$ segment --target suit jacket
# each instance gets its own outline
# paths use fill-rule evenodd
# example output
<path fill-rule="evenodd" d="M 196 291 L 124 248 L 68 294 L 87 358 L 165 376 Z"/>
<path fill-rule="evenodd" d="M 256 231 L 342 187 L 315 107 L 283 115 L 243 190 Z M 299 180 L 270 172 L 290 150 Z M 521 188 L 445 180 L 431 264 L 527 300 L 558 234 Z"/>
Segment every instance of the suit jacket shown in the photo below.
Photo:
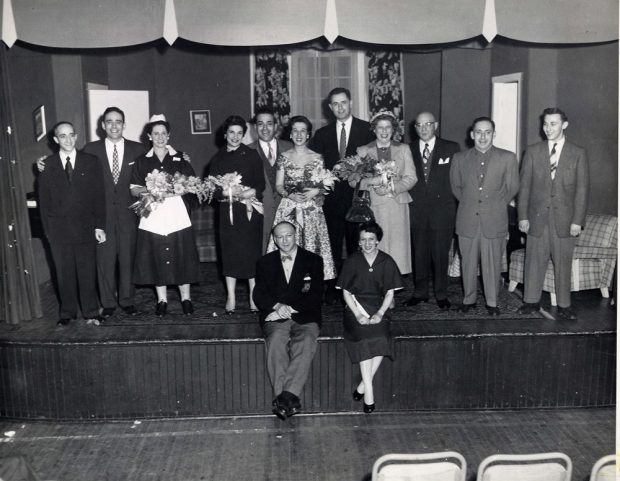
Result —
<path fill-rule="evenodd" d="M 549 209 L 553 209 L 557 235 L 561 237 L 570 237 L 570 224 L 584 226 L 587 209 L 587 205 L 589 186 L 589 171 L 586 153 L 584 149 L 566 141 L 563 146 L 554 179 L 551 179 L 548 142 L 544 141 L 528 147 L 522 162 L 520 188 L 518 200 L 518 214 L 519 220 L 529 220 L 529 234 L 538 237 L 542 235 L 544 227 L 549 221 Z"/>
<path fill-rule="evenodd" d="M 277 193 L 275 184 L 276 174 L 276 164 L 271 166 L 261 147 L 258 140 L 248 145 L 249 147 L 257 151 L 262 161 L 265 174 L 265 189 L 263 192 L 263 207 L 265 212 L 275 212 L 281 200 L 281 196 Z M 277 139 L 277 149 L 274 153 L 276 160 L 281 153 L 291 149 L 293 145 L 292 143 L 284 140 Z"/>
<path fill-rule="evenodd" d="M 39 202 L 43 228 L 50 243 L 65 244 L 95 242 L 95 229 L 105 230 L 106 219 L 105 200 L 105 192 L 102 180 L 103 176 L 100 163 L 94 156 L 78 151 L 76 155 L 75 164 L 71 184 L 67 179 L 60 156 L 56 154 L 50 156 L 45 159 L 45 170 L 39 175 Z"/>
<path fill-rule="evenodd" d="M 410 144 L 418 181 L 410 191 L 412 202 L 410 206 L 410 221 L 413 228 L 424 228 L 428 225 L 433 229 L 454 229 L 456 212 L 456 200 L 452 192 L 450 181 L 450 170 L 454 154 L 461 150 L 457 143 L 436 137 L 434 149 L 430 157 L 431 167 L 428 180 L 425 182 L 422 156 L 420 152 L 418 139 Z"/>
<path fill-rule="evenodd" d="M 323 156 L 325 168 L 331 170 L 340 159 L 339 148 L 336 130 L 337 129 L 336 122 L 332 122 L 327 125 L 317 130 L 313 138 L 310 140 L 309 147 Z M 334 191 L 325 197 L 324 210 L 335 212 L 339 212 L 344 216 L 350 207 L 352 202 L 353 190 L 347 182 L 336 182 Z M 358 147 L 368 144 L 376 138 L 370 129 L 370 124 L 362 120 L 353 117 L 346 150 L 346 156 L 355 155 Z"/>
<path fill-rule="evenodd" d="M 121 229 L 136 229 L 138 218 L 132 210 L 127 208 L 136 200 L 131 194 L 129 189 L 133 167 L 136 158 L 146 153 L 148 149 L 143 144 L 124 139 L 124 151 L 118 183 L 115 185 L 109 164 L 104 140 L 99 140 L 86 144 L 82 151 L 97 157 L 101 165 L 106 201 L 106 231 L 112 232 L 115 224 Z"/>
<path fill-rule="evenodd" d="M 395 197 L 393 199 L 386 195 L 384 196 L 377 195 L 371 187 L 370 189 L 371 205 L 376 206 L 396 201 L 397 203 L 404 204 L 411 202 L 409 191 L 415 184 L 418 180 L 411 155 L 411 151 L 407 145 L 396 142 L 392 142 L 390 146 L 390 158 L 395 162 L 396 166 L 397 177 L 393 180 Z M 360 148 L 367 151 L 369 156 L 374 159 L 378 158 L 377 146 L 375 140 L 369 144 Z"/>
<path fill-rule="evenodd" d="M 474 148 L 454 154 L 450 171 L 452 192 L 459 202 L 456 220 L 456 231 L 458 235 L 466 237 L 475 237 L 480 227 L 485 238 L 497 238 L 506 236 L 508 232 L 508 204 L 516 194 L 519 188 L 518 162 L 514 153 L 492 146 L 490 150 L 483 156 Z M 482 157 L 487 162 L 486 173 L 481 185 L 478 176 L 478 170 Z"/>
<path fill-rule="evenodd" d="M 279 250 L 268 253 L 258 261 L 256 272 L 256 283 L 253 293 L 253 299 L 260 311 L 259 319 L 263 323 L 266 316 L 273 312 L 273 306 L 279 302 L 290 306 L 298 312 L 292 315 L 292 319 L 299 324 L 314 322 L 320 325 L 324 275 L 323 270 L 323 261 L 321 257 L 298 246 L 295 261 L 289 282 L 287 284 Z"/>

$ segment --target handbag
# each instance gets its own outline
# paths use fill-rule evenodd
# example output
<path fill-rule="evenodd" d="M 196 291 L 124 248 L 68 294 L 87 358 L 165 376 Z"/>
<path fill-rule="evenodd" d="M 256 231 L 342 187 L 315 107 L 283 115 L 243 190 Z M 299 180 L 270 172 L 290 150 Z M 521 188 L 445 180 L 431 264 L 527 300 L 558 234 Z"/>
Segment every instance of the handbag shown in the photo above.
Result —
<path fill-rule="evenodd" d="M 352 205 L 347 212 L 345 216 L 346 221 L 354 223 L 362 223 L 372 221 L 374 221 L 374 215 L 370 207 L 371 203 L 369 191 L 359 189 L 361 181 L 356 184 L 352 200 Z"/>

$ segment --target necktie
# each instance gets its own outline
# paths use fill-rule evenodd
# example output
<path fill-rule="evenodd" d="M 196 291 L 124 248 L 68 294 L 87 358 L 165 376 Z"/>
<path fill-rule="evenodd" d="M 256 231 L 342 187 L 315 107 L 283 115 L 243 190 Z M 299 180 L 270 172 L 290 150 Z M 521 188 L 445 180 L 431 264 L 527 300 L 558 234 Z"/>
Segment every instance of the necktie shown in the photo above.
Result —
<path fill-rule="evenodd" d="M 69 182 L 71 183 L 73 170 L 73 167 L 71 163 L 70 158 L 68 155 L 66 158 L 65 169 L 65 173 Z"/>
<path fill-rule="evenodd" d="M 292 256 L 286 254 L 282 254 L 281 256 L 281 260 L 282 262 L 287 261 L 292 261 Z"/>
<path fill-rule="evenodd" d="M 430 152 L 428 143 L 425 143 L 425 146 L 423 152 L 423 162 L 426 164 L 428 161 L 430 157 Z"/>
<path fill-rule="evenodd" d="M 273 150 L 270 142 L 268 145 L 268 160 L 271 165 L 275 164 L 274 163 L 274 159 Z"/>
<path fill-rule="evenodd" d="M 343 159 L 346 155 L 347 140 L 346 136 L 345 123 L 342 123 L 342 125 L 339 144 L 339 151 L 340 159 Z"/>
<path fill-rule="evenodd" d="M 554 143 L 550 154 L 550 168 L 551 178 L 554 179 L 558 164 L 558 161 L 556 149 L 557 143 Z"/>
<path fill-rule="evenodd" d="M 120 176 L 119 161 L 118 152 L 116 144 L 114 144 L 113 154 L 112 165 L 112 172 L 114 183 L 115 184 L 117 184 Z"/>

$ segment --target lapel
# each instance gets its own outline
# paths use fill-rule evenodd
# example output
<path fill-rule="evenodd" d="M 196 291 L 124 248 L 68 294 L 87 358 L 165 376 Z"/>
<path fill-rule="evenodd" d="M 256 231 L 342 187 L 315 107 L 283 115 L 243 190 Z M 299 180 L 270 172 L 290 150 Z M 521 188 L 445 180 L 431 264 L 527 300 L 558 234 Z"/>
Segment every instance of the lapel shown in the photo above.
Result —
<path fill-rule="evenodd" d="M 561 154 L 559 158 L 555 179 L 557 179 L 560 177 L 564 177 L 566 173 L 571 165 L 573 160 L 573 152 L 571 147 L 569 143 L 565 140 L 564 146 L 563 146 Z"/>
<path fill-rule="evenodd" d="M 113 185 L 113 178 L 109 163 L 105 144 L 105 140 L 102 140 L 97 143 L 97 156 L 101 161 L 101 167 L 104 173 L 105 180 Z M 121 176 L 123 172 L 124 161 L 121 168 Z"/>
<path fill-rule="evenodd" d="M 66 175 L 63 166 L 63 162 L 59 151 L 54 157 L 56 164 L 56 168 L 57 174 L 55 174 L 56 179 L 54 182 L 57 186 L 67 190 L 70 186 L 70 185 Z M 75 170 L 74 173 L 75 175 Z"/>

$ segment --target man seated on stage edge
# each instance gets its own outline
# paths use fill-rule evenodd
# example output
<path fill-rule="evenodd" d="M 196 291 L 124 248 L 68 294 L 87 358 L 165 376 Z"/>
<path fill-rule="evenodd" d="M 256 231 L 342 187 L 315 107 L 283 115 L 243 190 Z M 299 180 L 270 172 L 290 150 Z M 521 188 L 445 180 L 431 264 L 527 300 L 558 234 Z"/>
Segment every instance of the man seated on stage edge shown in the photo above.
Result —
<path fill-rule="evenodd" d="M 316 349 L 322 314 L 321 309 L 323 286 L 323 262 L 321 257 L 298 246 L 295 239 L 295 228 L 291 223 L 283 221 L 274 226 L 272 233 L 277 250 L 267 254 L 258 261 L 256 272 L 256 284 L 253 294 L 254 302 L 260 311 L 259 317 L 265 336 L 268 374 L 274 391 L 273 413 L 283 420 L 300 412 L 301 404 L 299 397 L 307 378 Z"/>

